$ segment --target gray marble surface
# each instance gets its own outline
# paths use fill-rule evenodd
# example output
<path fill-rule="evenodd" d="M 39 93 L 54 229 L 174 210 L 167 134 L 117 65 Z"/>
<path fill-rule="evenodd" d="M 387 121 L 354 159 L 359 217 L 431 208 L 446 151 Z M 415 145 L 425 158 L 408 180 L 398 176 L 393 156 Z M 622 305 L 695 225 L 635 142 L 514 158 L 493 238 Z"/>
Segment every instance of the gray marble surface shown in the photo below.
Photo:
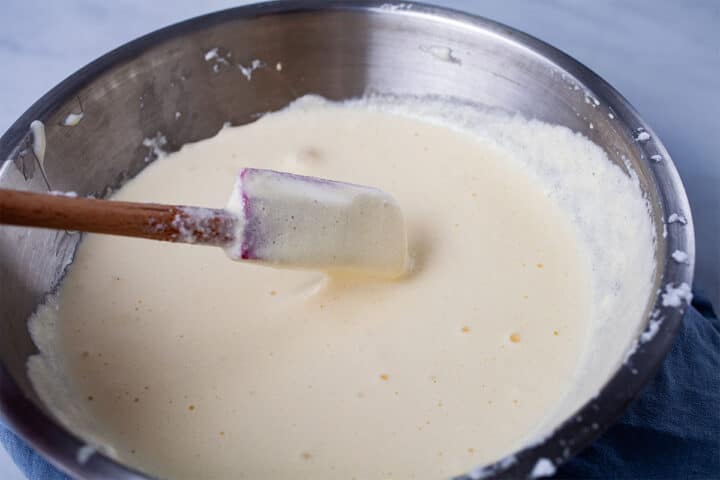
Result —
<path fill-rule="evenodd" d="M 720 306 L 720 120 L 720 0 L 631 0 L 590 1 L 564 0 L 434 0 L 434 2 L 491 18 L 532 34 L 563 50 L 588 66 L 622 92 L 659 134 L 677 165 L 687 190 L 696 224 L 697 240 L 696 286 Z M 164 0 L 1 0 L 0 12 L 0 132 L 4 130 L 36 100 L 65 77 L 102 54 L 136 37 L 158 28 L 195 15 L 251 2 L 223 0 Z M 22 478 L 0 448 L 0 479 L 11 480 Z"/>

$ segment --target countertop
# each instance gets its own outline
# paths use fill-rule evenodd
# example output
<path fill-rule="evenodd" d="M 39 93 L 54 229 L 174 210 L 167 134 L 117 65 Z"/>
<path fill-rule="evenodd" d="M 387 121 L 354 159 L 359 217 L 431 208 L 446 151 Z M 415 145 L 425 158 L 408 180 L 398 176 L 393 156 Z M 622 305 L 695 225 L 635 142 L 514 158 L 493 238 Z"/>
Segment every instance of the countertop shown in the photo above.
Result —
<path fill-rule="evenodd" d="M 717 312 L 720 302 L 720 168 L 720 92 L 720 3 L 716 0 L 695 0 L 686 2 L 649 0 L 582 2 L 570 0 L 483 0 L 432 0 L 437 4 L 470 12 L 496 20 L 536 36 L 578 59 L 612 84 L 633 104 L 659 135 L 676 163 L 688 193 L 695 222 L 697 245 L 695 288 L 711 299 Z M 31 104 L 68 75 L 102 54 L 134 38 L 163 26 L 200 14 L 252 2 L 223 0 L 196 1 L 92 0 L 4 0 L 0 9 L 0 132 L 4 132 Z M 0 447 L 0 479 L 9 480 L 24 479 Z"/>

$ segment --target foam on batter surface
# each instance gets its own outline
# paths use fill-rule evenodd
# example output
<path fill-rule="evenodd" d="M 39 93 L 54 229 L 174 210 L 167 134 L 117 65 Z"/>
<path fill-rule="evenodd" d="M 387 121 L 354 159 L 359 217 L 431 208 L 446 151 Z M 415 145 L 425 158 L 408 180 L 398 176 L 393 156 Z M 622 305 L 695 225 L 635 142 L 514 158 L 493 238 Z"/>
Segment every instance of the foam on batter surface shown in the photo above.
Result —
<path fill-rule="evenodd" d="M 214 138 L 187 146 L 153 163 L 116 193 L 114 199 L 222 207 L 240 166 L 265 168 L 374 186 L 394 195 L 404 212 L 413 274 L 395 282 L 231 263 L 219 249 L 155 243 L 127 238 L 87 235 L 56 297 L 40 308 L 29 324 L 40 353 L 29 360 L 29 374 L 41 398 L 63 424 L 121 461 L 164 478 L 446 478 L 506 455 L 549 429 L 597 391 L 615 369 L 640 326 L 654 268 L 650 217 L 636 181 L 610 162 L 598 146 L 564 128 L 440 100 L 382 97 L 336 104 L 308 96 L 280 112 L 269 114 L 249 125 L 224 129 Z"/>

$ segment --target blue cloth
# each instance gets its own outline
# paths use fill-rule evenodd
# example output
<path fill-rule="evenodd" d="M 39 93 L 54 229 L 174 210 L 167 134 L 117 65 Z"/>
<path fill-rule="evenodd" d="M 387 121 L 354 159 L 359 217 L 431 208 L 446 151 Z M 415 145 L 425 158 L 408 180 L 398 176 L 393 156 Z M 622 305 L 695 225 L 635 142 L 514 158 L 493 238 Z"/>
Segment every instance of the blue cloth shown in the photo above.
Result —
<path fill-rule="evenodd" d="M 38 455 L 19 438 L 2 424 L 0 424 L 0 441 L 8 452 L 15 463 L 28 479 L 35 480 L 72 480 L 68 476 L 60 472 Z"/>
<path fill-rule="evenodd" d="M 559 470 L 556 478 L 641 479 L 720 479 L 720 324 L 709 303 L 697 299 L 687 313 L 677 338 L 660 371 L 642 395 L 628 410 L 625 415 L 596 442 Z M 0 425 L 0 440 L 21 470 L 32 480 L 68 480 L 66 476 L 53 468 L 8 430 Z"/>
<path fill-rule="evenodd" d="M 720 479 L 720 322 L 714 314 L 710 303 L 698 298 L 687 312 L 675 342 L 656 377 L 620 420 L 597 441 L 560 469 L 557 478 L 654 479 Z"/>

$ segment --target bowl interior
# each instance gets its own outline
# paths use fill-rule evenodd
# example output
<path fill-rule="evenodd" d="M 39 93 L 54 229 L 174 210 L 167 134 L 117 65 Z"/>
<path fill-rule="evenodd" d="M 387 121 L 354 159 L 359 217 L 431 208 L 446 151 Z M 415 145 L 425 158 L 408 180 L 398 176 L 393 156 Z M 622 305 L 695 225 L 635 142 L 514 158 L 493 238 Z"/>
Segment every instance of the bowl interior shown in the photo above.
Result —
<path fill-rule="evenodd" d="M 250 122 L 265 112 L 279 109 L 304 94 L 312 93 L 339 100 L 372 92 L 454 96 L 567 127 L 587 137 L 604 149 L 611 160 L 627 171 L 628 164 L 635 172 L 651 207 L 657 233 L 657 288 L 663 275 L 680 274 L 666 268 L 667 239 L 662 236 L 664 212 L 672 201 L 686 207 L 682 190 L 677 200 L 662 192 L 675 186 L 672 170 L 668 179 L 659 181 L 646 157 L 654 153 L 668 156 L 661 144 L 653 140 L 641 145 L 633 138 L 639 128 L 648 129 L 615 91 L 566 56 L 529 37 L 494 23 L 428 7 L 398 7 L 339 4 L 321 9 L 293 7 L 291 3 L 232 10 L 190 21 L 149 35 L 115 51 L 69 78 L 34 106 L 1 140 L 0 158 L 8 159 L 0 168 L 0 187 L 28 190 L 73 190 L 80 194 L 102 196 L 143 169 L 156 155 L 144 139 L 160 139 L 164 151 L 172 152 L 184 144 L 213 136 L 227 121 L 235 125 Z M 78 243 L 78 234 L 19 228 L 1 228 L 0 233 L 0 350 L 5 368 L 24 393 L 41 407 L 27 379 L 25 363 L 36 350 L 27 332 L 26 321 L 45 294 L 56 286 Z M 623 355 L 647 319 L 623 327 L 622 334 L 607 345 L 614 362 L 598 367 L 603 374 L 589 388 L 599 389 L 622 362 Z M 39 169 L 27 125 L 36 118 L 43 121 L 47 133 L 46 178 Z M 671 238 L 677 248 L 692 251 L 690 236 Z M 76 126 L 64 125 L 67 114 L 83 112 L 84 117 Z M 641 298 L 648 312 L 656 298 Z"/>

